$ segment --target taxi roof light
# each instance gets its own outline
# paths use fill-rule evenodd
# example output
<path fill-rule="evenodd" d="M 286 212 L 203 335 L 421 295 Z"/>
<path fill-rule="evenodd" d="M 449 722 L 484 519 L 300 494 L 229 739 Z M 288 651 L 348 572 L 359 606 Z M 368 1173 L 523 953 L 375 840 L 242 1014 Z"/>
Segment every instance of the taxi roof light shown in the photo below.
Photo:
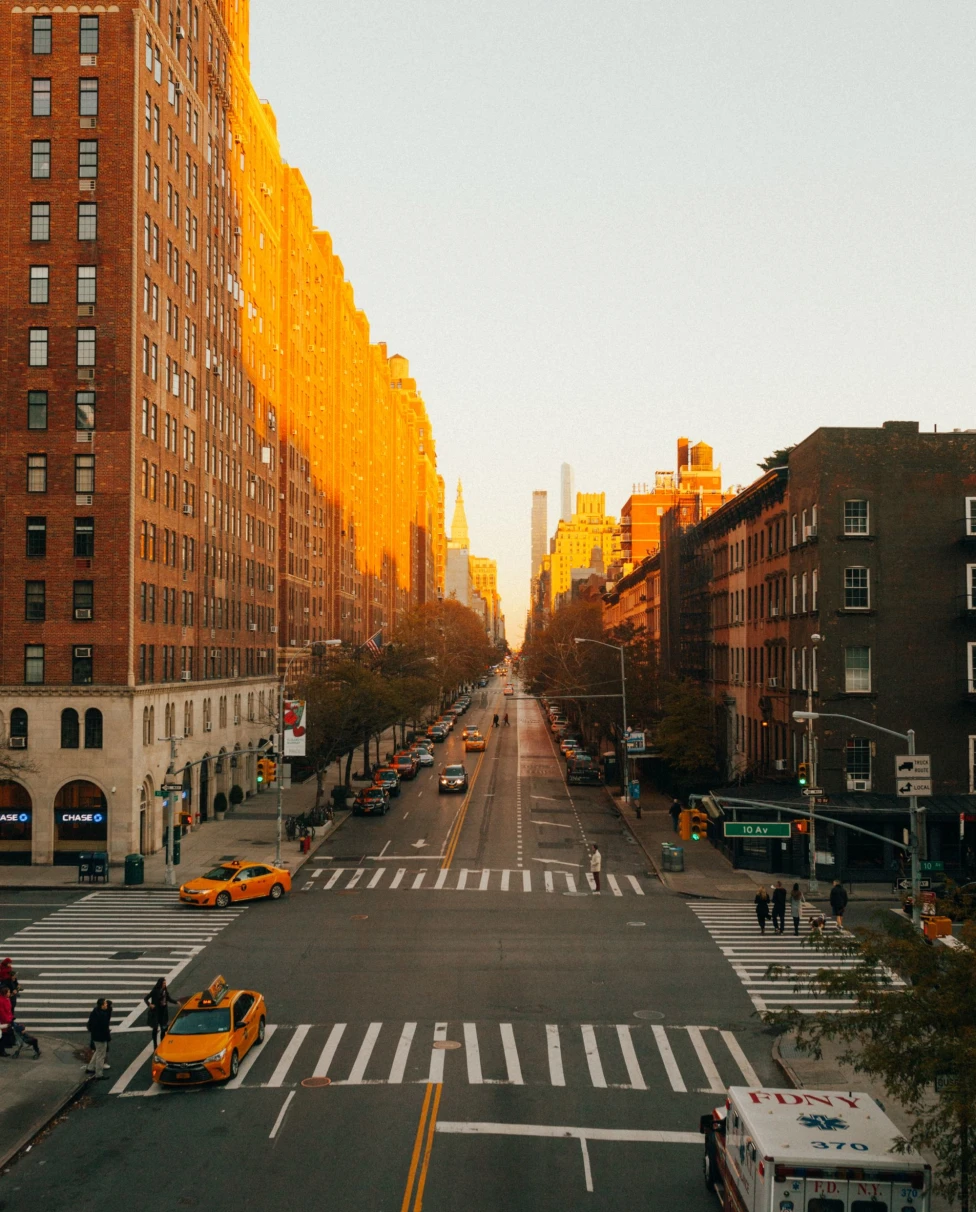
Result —
<path fill-rule="evenodd" d="M 218 1005 L 228 991 L 228 986 L 226 980 L 221 976 L 217 976 L 208 988 L 200 994 L 199 1003 L 201 1007 L 210 1007 Z"/>

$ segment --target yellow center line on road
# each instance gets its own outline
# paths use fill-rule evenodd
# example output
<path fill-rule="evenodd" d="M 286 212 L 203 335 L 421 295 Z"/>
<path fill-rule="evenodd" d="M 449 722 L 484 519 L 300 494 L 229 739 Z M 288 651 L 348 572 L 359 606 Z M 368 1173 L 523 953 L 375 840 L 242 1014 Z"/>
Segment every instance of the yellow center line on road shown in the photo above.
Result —
<path fill-rule="evenodd" d="M 470 783 L 469 789 L 465 797 L 448 840 L 442 864 L 442 869 L 449 868 L 453 859 L 474 788 L 487 752 L 487 747 L 481 753 Z M 494 726 L 490 724 L 486 740 L 490 737 Z"/>
<path fill-rule="evenodd" d="M 424 1140 L 424 1130 L 434 1088 L 434 1084 L 428 1083 L 426 1089 L 414 1144 L 404 1197 L 401 1206 L 401 1212 L 409 1212 L 410 1204 Z"/>
<path fill-rule="evenodd" d="M 421 1212 L 426 1181 L 435 1131 L 442 1088 L 442 1084 L 438 1083 L 434 1088 L 434 1096 L 428 1123 L 427 1139 L 422 1163 L 417 1181 L 415 1201 L 413 1207 L 413 1212 Z"/>

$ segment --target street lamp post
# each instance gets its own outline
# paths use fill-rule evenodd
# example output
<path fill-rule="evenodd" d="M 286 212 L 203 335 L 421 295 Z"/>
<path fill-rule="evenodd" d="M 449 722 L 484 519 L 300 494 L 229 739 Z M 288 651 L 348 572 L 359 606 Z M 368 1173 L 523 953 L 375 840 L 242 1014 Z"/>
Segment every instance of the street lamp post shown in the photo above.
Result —
<path fill-rule="evenodd" d="M 816 667 L 817 645 L 822 637 L 816 633 L 811 636 L 811 667 L 808 672 L 807 685 L 807 754 L 811 782 L 809 786 L 815 790 L 818 786 L 818 765 L 816 749 L 816 739 L 813 727 L 814 714 L 813 707 L 814 671 Z M 819 887 L 816 870 L 816 832 L 815 809 L 816 797 L 809 797 L 811 813 L 809 824 L 809 860 L 810 872 L 808 884 L 810 893 L 818 893 Z"/>
<path fill-rule="evenodd" d="M 921 926 L 920 902 L 921 894 L 920 882 L 921 878 L 920 860 L 921 838 L 919 826 L 919 816 L 918 799 L 914 795 L 909 798 L 910 828 L 910 853 L 913 909 L 912 916 L 914 926 L 919 930 Z M 862 719 L 841 713 L 803 712 L 796 711 L 792 713 L 795 721 L 802 722 L 825 718 L 844 719 L 906 741 L 909 755 L 915 756 L 915 732 L 911 728 L 904 734 L 881 726 Z"/>
<path fill-rule="evenodd" d="M 621 794 L 626 798 L 628 789 L 627 785 L 629 761 L 628 757 L 627 736 L 626 689 L 624 655 L 625 645 L 617 645 L 584 637 L 573 637 L 576 644 L 591 643 L 619 651 L 620 661 L 621 691 L 622 706 L 623 736 L 621 770 Z"/>

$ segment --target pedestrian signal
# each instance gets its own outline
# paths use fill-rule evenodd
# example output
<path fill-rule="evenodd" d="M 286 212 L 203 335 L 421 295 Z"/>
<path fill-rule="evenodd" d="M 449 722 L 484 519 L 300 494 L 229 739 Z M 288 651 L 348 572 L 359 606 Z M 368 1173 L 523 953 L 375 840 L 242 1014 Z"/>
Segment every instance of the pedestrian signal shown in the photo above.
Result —
<path fill-rule="evenodd" d="M 800 762 L 798 766 L 798 784 L 802 787 L 806 787 L 809 782 L 809 767 L 807 762 Z"/>
<path fill-rule="evenodd" d="M 809 834 L 810 822 L 807 820 L 799 820 L 794 823 L 796 832 L 802 834 Z"/>

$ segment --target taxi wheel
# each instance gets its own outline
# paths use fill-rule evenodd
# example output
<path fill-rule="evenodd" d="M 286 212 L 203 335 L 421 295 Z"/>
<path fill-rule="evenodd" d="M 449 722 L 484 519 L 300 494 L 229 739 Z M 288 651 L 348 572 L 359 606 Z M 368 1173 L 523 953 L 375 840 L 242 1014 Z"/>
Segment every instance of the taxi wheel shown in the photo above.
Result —
<path fill-rule="evenodd" d="M 237 1050 L 235 1049 L 232 1054 L 229 1073 L 230 1078 L 236 1078 L 238 1074 L 240 1065 L 239 1056 Z"/>
<path fill-rule="evenodd" d="M 272 887 L 269 894 L 272 900 L 277 900 L 281 898 L 284 891 L 283 886 L 279 883 L 275 883 Z"/>
<path fill-rule="evenodd" d="M 266 1031 L 266 1019 L 262 1016 L 259 1021 L 256 1043 L 260 1044 L 264 1042 Z"/>
<path fill-rule="evenodd" d="M 231 900 L 230 894 L 226 891 L 222 891 L 216 896 L 214 904 L 218 908 L 225 908 L 230 904 Z"/>

